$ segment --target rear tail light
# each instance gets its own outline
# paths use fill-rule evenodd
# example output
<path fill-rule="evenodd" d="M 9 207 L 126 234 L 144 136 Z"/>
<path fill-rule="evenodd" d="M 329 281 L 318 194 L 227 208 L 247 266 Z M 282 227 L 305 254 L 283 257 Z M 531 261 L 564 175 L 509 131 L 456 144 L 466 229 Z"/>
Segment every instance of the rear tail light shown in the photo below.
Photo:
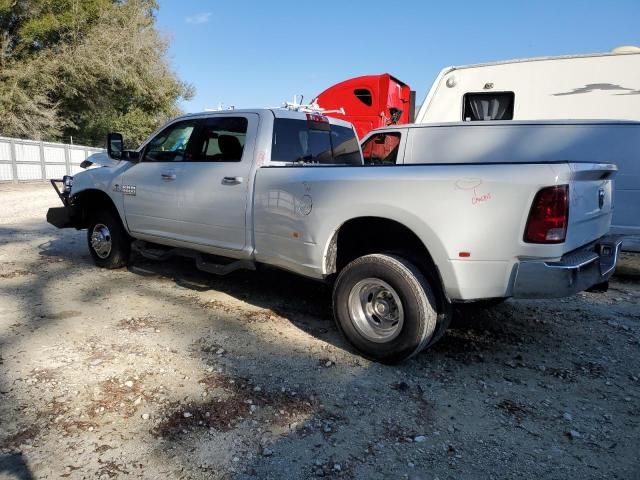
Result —
<path fill-rule="evenodd" d="M 524 241 L 529 243 L 550 244 L 561 243 L 565 241 L 567 229 L 568 219 L 569 185 L 561 185 L 541 189 L 536 195 L 532 204 L 524 235 Z"/>

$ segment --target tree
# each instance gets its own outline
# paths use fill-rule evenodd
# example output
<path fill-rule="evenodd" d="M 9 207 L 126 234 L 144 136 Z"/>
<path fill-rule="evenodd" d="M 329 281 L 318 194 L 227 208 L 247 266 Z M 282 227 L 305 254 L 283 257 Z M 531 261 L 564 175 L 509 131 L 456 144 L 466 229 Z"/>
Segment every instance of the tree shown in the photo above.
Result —
<path fill-rule="evenodd" d="M 106 132 L 113 130 L 122 131 L 126 138 L 137 144 L 166 119 L 179 113 L 178 100 L 190 98 L 193 92 L 190 86 L 178 80 L 169 65 L 166 56 L 168 45 L 155 28 L 156 3 L 152 0 L 30 0 L 15 2 L 0 0 L 0 29 L 2 33 L 2 54 L 0 78 L 0 107 L 5 115 L 0 116 L 0 134 L 49 139 L 73 136 L 75 142 L 102 146 Z"/>

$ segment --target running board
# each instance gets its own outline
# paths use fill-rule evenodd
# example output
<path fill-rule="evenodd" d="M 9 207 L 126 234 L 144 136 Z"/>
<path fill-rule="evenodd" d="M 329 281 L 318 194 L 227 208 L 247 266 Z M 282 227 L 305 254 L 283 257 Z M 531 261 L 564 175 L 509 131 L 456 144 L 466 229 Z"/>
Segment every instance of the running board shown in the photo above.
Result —
<path fill-rule="evenodd" d="M 228 263 L 217 263 L 205 260 L 206 255 L 197 251 L 181 248 L 166 248 L 141 240 L 137 240 L 132 243 L 132 249 L 141 255 L 145 258 L 156 261 L 163 261 L 175 256 L 181 256 L 195 259 L 196 267 L 200 270 L 209 273 L 222 276 L 241 269 L 248 270 L 256 270 L 255 262 L 248 260 L 232 260 Z M 222 260 L 228 260 L 222 257 L 216 257 Z"/>
<path fill-rule="evenodd" d="M 132 250 L 133 250 L 140 254 L 144 257 L 151 260 L 160 261 L 165 260 L 173 256 L 177 255 L 176 250 L 179 250 L 176 248 L 167 248 L 157 247 L 145 241 L 141 240 L 135 240 L 131 245 Z"/>

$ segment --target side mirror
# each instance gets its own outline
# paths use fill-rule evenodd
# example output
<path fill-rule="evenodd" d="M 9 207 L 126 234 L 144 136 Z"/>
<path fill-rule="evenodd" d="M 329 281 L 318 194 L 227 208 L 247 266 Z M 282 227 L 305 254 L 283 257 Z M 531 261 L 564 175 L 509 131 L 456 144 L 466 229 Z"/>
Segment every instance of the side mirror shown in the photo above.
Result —
<path fill-rule="evenodd" d="M 107 152 L 109 157 L 116 160 L 122 160 L 123 145 L 124 147 L 122 134 L 113 132 L 108 134 L 107 139 Z"/>

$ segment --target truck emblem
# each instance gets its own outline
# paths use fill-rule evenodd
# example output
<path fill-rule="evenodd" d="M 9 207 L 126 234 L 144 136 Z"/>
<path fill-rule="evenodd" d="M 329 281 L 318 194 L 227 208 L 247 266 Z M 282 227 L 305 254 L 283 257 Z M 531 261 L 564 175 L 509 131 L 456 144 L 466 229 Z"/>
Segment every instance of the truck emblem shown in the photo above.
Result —
<path fill-rule="evenodd" d="M 134 196 L 136 195 L 136 186 L 130 185 L 123 185 L 115 184 L 113 187 L 113 191 L 117 192 L 121 192 L 125 195 L 129 195 Z"/>
<path fill-rule="evenodd" d="M 599 208 L 602 209 L 604 205 L 605 197 L 605 190 L 602 188 L 600 188 L 598 192 L 598 200 Z"/>

